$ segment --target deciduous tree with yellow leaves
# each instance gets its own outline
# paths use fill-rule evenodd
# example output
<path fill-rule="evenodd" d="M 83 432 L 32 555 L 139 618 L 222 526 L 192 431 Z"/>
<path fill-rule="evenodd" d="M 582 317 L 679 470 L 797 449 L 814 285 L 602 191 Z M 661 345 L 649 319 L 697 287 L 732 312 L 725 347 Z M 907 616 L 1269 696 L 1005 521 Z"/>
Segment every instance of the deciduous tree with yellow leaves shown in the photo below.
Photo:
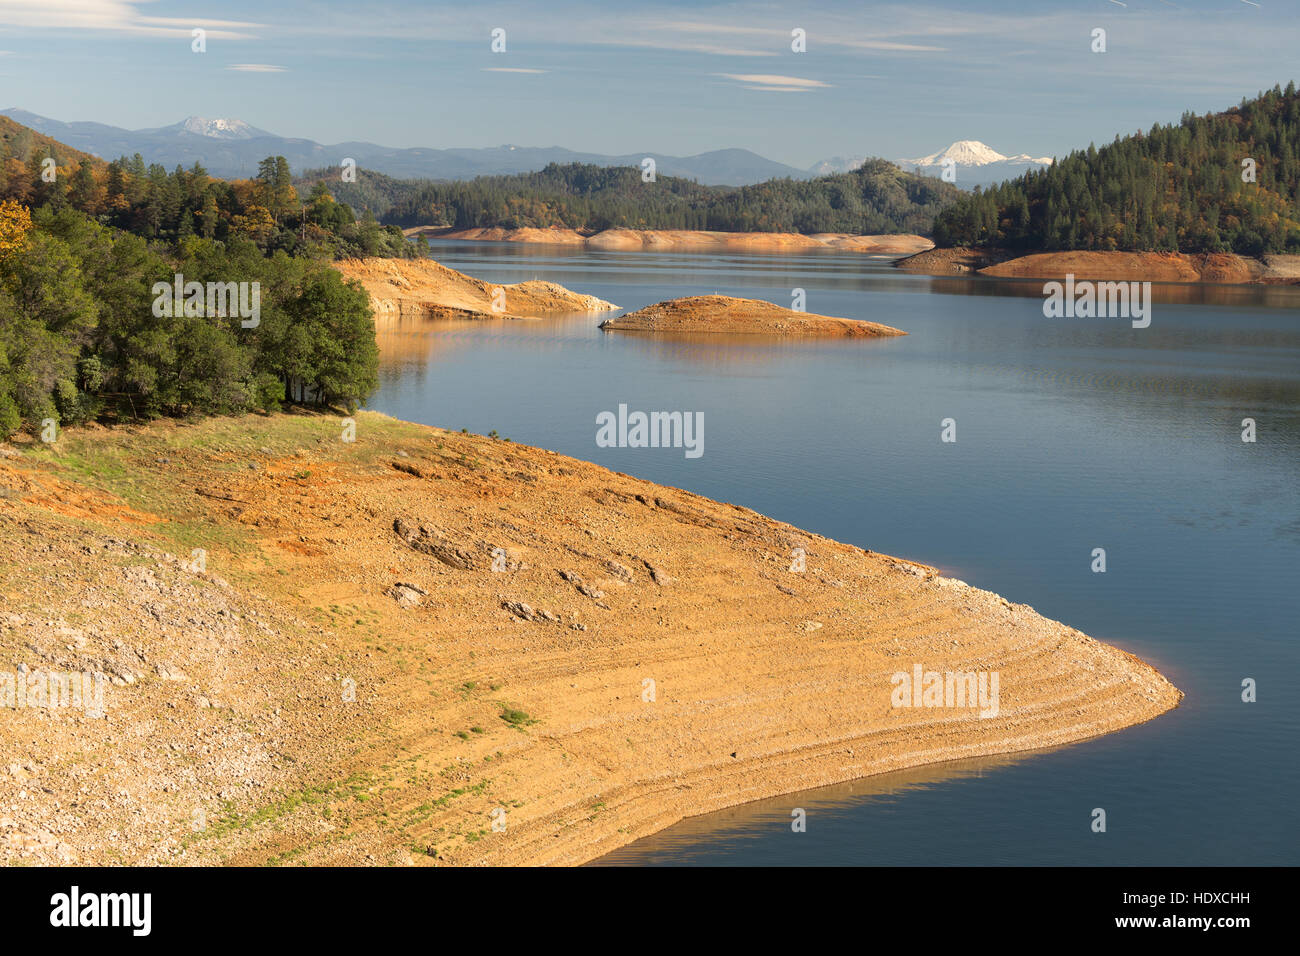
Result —
<path fill-rule="evenodd" d="M 32 227 L 30 211 L 23 205 L 13 200 L 0 201 L 0 260 L 5 259 L 14 252 L 22 248 Z"/>

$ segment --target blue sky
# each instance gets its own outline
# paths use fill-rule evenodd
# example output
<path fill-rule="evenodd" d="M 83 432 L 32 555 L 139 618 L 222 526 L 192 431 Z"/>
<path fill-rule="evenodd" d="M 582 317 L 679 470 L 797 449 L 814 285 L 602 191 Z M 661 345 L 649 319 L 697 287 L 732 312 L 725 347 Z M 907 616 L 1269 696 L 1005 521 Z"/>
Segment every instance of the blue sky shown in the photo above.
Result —
<path fill-rule="evenodd" d="M 605 153 L 659 152 L 682 155 L 735 145 L 802 168 L 833 155 L 920 156 L 960 139 L 980 139 L 1003 153 L 1058 154 L 1179 117 L 1184 110 L 1215 111 L 1300 74 L 1300 0 L 1045 0 L 785 3 L 552 0 L 534 3 L 287 0 L 0 0 L 0 107 L 16 106 L 63 121 L 92 120 L 133 128 L 167 125 L 190 115 L 239 118 L 271 132 L 331 143 L 362 139 L 394 146 L 556 145 Z M 207 53 L 191 52 L 192 28 L 207 29 Z M 1107 53 L 1091 52 L 1091 31 L 1107 30 Z M 791 52 L 791 30 L 806 30 L 807 52 Z M 506 53 L 491 52 L 492 29 L 505 29 Z"/>

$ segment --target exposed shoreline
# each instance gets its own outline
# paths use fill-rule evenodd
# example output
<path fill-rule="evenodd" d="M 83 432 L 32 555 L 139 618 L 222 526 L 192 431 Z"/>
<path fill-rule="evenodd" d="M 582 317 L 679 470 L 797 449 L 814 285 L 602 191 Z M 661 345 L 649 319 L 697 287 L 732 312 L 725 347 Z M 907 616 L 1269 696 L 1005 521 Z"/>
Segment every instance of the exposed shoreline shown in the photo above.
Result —
<path fill-rule="evenodd" d="M 1227 253 L 1201 254 L 1076 251 L 1020 254 L 1005 250 L 959 247 L 930 249 L 895 261 L 894 265 L 903 270 L 934 275 L 980 275 L 1002 278 L 1062 279 L 1069 273 L 1079 278 L 1119 281 L 1146 281 L 1167 283 L 1300 284 L 1300 255 L 1267 255 L 1258 259 Z"/>
<path fill-rule="evenodd" d="M 904 331 L 875 322 L 827 316 L 793 310 L 761 300 L 715 295 L 689 296 L 656 303 L 639 310 L 600 323 L 602 330 L 660 333 L 685 333 L 855 338 L 862 337 L 887 337 L 907 335 Z"/>
<path fill-rule="evenodd" d="M 618 306 L 590 295 L 573 292 L 553 282 L 533 280 L 512 284 L 494 284 L 451 269 L 431 259 L 395 259 L 372 257 L 335 261 L 332 266 L 346 278 L 359 282 L 369 295 L 376 325 L 381 327 L 397 323 L 431 320 L 508 320 L 578 313 L 598 313 L 615 310 Z"/>
<path fill-rule="evenodd" d="M 911 234 L 859 235 L 840 233 L 805 234 L 756 232 L 744 233 L 691 230 L 644 230 L 615 228 L 588 235 L 565 227 L 508 229 L 499 227 L 458 230 L 451 228 L 422 226 L 403 230 L 408 237 L 423 235 L 434 238 L 476 241 L 499 241 L 577 246 L 593 249 L 662 251 L 785 251 L 834 250 L 883 255 L 908 255 L 932 248 L 934 243 L 927 238 Z"/>
<path fill-rule="evenodd" d="M 0 643 L 9 664 L 112 674 L 106 717 L 28 709 L 4 713 L 6 746 L 23 760 L 0 775 L 0 819 L 0 849 L 10 861 L 95 863 L 578 864 L 688 817 L 749 801 L 898 769 L 1072 743 L 1149 720 L 1177 705 L 1181 692 L 1138 658 L 998 596 L 937 574 L 932 568 L 825 539 L 750 511 L 509 441 L 433 429 L 362 411 L 348 443 L 335 416 L 292 414 L 67 431 L 54 447 L 34 443 L 0 461 L 0 581 L 7 598 Z M 923 669 L 1000 673 L 999 713 L 982 720 L 971 707 L 894 707 L 890 675 Z M 204 546 L 205 570 L 169 556 Z M 129 482 L 81 463 L 118 461 Z M 48 799 L 19 801 L 16 792 L 44 789 Z M 491 830 L 495 809 L 506 811 L 506 832 Z M 59 806 L 79 806 L 76 827 Z"/>

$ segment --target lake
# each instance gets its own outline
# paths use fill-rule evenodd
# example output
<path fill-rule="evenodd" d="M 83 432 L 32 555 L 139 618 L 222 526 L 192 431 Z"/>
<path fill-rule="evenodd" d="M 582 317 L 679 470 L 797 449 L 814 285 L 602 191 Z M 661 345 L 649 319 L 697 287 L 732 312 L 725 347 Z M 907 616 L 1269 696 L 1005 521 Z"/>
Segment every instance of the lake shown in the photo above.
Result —
<path fill-rule="evenodd" d="M 404 419 L 511 438 L 752 509 L 841 541 L 929 564 L 1132 652 L 1156 666 L 1187 695 L 1179 708 L 1145 725 L 1057 750 L 915 769 L 763 801 L 693 818 L 596 861 L 603 864 L 1016 864 L 1295 865 L 1300 859 L 1297 809 L 1300 660 L 1300 288 L 1156 285 L 1151 327 L 1135 330 L 1127 319 L 1044 318 L 1042 282 L 910 276 L 873 257 L 831 253 L 753 255 L 602 252 L 561 247 L 447 241 L 430 244 L 439 262 L 492 282 L 548 279 L 633 309 L 668 298 L 715 292 L 791 305 L 794 288 L 805 289 L 807 311 L 882 322 L 910 333 L 900 339 L 803 341 L 700 336 L 671 338 L 599 331 L 592 316 L 480 323 L 429 323 L 380 332 L 381 387 L 370 407 Z M 631 410 L 703 413 L 703 455 L 688 458 L 681 448 L 609 448 L 596 445 L 596 416 L 624 404 Z M 807 833 L 791 832 L 791 809 L 807 810 Z M 1089 829 L 1095 806 L 1107 810 L 1107 833 Z M 1257 703 L 1241 701 L 1246 678 L 1257 681 Z M 1256 442 L 1241 441 L 1244 418 L 1256 420 Z M 954 420 L 956 442 L 940 441 L 942 420 Z M 1106 573 L 1092 571 L 1096 548 L 1105 548 Z"/>

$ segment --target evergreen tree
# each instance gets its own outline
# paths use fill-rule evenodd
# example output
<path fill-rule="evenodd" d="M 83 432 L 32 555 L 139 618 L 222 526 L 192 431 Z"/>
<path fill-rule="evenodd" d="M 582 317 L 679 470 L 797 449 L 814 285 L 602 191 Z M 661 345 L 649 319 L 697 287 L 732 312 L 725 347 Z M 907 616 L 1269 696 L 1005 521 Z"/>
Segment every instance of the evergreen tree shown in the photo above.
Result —
<path fill-rule="evenodd" d="M 984 196 L 967 196 L 938 214 L 933 235 L 939 245 L 1001 246 L 1011 249 L 1119 249 L 1128 251 L 1235 252 L 1245 255 L 1300 250 L 1300 101 L 1292 81 L 1285 91 L 1278 87 L 1223 113 L 1200 116 L 1185 114 L 1178 126 L 1154 126 L 1147 132 L 1071 154 L 1049 168 L 994 187 Z M 977 214 L 991 198 L 998 227 L 990 231 Z"/>

